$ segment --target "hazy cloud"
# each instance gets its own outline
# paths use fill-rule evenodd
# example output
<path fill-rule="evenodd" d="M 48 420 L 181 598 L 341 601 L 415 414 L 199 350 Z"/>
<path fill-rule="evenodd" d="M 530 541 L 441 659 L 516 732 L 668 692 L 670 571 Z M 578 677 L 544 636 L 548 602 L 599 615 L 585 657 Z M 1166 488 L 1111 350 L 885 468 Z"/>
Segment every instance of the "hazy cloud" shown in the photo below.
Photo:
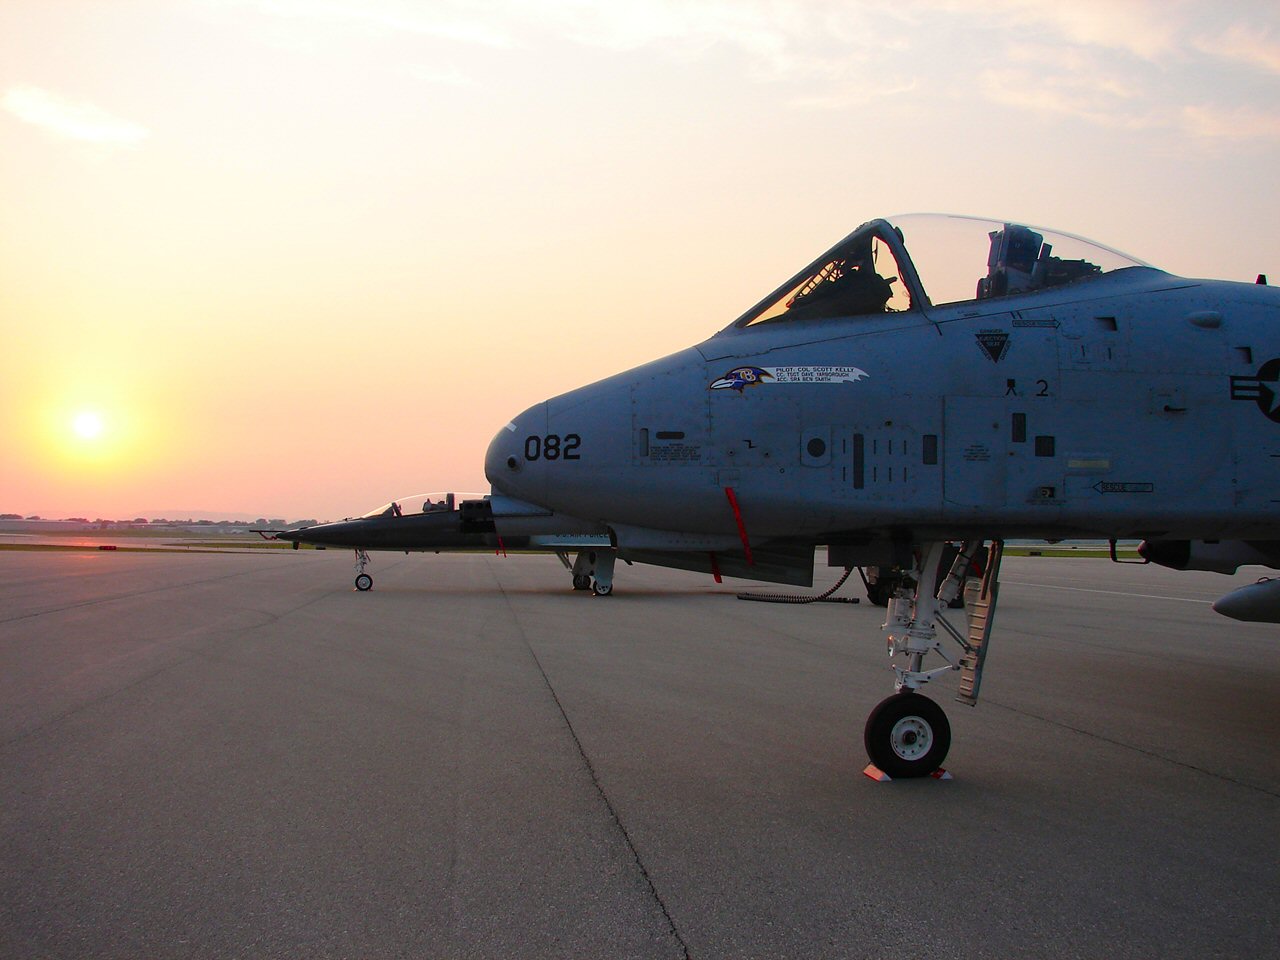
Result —
<path fill-rule="evenodd" d="M 1105 62 L 1105 56 L 1096 51 L 1072 45 L 1057 45 L 1019 41 L 1010 44 L 1006 50 L 1007 58 L 1011 63 L 1026 64 L 1024 77 L 1045 76 L 1057 83 L 1119 99 L 1132 99 L 1143 94 L 1143 85 L 1132 72 L 1118 70 L 1115 65 Z"/>
<path fill-rule="evenodd" d="M 1197 48 L 1211 55 L 1234 61 L 1246 63 L 1272 73 L 1280 74 L 1280 41 L 1273 38 L 1270 30 L 1251 25 L 1235 24 L 1217 36 L 1197 41 Z"/>
<path fill-rule="evenodd" d="M 1152 61 L 1169 54 L 1179 46 L 1179 33 L 1183 25 L 1180 9 L 1183 5 L 1173 0 L 1126 0 L 1122 4 L 1109 0 L 1073 0 L 1069 3 L 1045 4 L 1036 0 L 1017 0 L 1008 4 L 1012 13 L 1022 21 L 1038 23 L 1054 30 L 1070 42 L 1092 47 L 1126 51 L 1145 60 Z"/>
<path fill-rule="evenodd" d="M 1071 116 L 1104 126 L 1131 128 L 1139 128 L 1159 125 L 1157 120 L 1119 102 L 1127 98 L 1126 87 L 1098 77 L 1074 75 L 1043 75 L 1021 68 L 984 71 L 980 78 L 984 94 L 990 101 L 1040 114 L 1053 114 Z"/>
<path fill-rule="evenodd" d="M 1118 4 L 1105 0 L 1079 0 L 1069 5 L 1042 5 L 1031 0 L 991 0 L 978 15 L 1010 66 L 986 71 L 981 77 L 982 91 L 989 101 L 1024 111 L 1056 114 L 1115 129 L 1164 128 L 1202 139 L 1280 139 L 1274 115 L 1258 98 L 1258 92 L 1223 70 L 1232 64 L 1242 64 L 1280 74 L 1280 44 L 1262 17 L 1222 28 L 1214 8 L 1204 4 L 1139 0 Z M 960 15 L 966 5 L 957 0 L 917 0 L 922 4 Z M 1182 107 L 1188 98 L 1205 101 L 1193 107 Z M 1178 80 L 1195 76 L 1202 82 Z"/>
<path fill-rule="evenodd" d="M 1248 6 L 1232 8 L 1244 23 L 1223 23 L 1217 8 L 1188 0 L 1075 0 L 1068 4 L 1046 4 L 1039 0 L 989 0 L 978 6 L 967 0 L 610 0 L 327 0 L 205 0 L 251 8 L 281 20 L 336 27 L 344 37 L 355 28 L 494 50 L 535 50 L 550 41 L 620 52 L 642 51 L 673 58 L 726 57 L 748 80 L 792 86 L 786 101 L 797 109 L 850 110 L 871 99 L 893 96 L 946 98 L 947 92 L 974 89 L 989 102 L 1020 111 L 1065 116 L 1112 128 L 1165 128 L 1203 137 L 1241 136 L 1223 116 L 1255 120 L 1253 136 L 1272 136 L 1257 90 L 1232 90 L 1228 82 L 1178 89 L 1177 78 L 1238 63 L 1280 74 L 1280 42 L 1268 27 L 1264 4 L 1251 17 Z M 397 69 L 422 82 L 459 85 L 472 81 L 457 67 L 429 68 L 420 55 Z M 1182 113 L 1182 103 L 1201 98 L 1219 99 L 1231 107 L 1214 112 L 1211 102 Z M 430 50 L 446 64 L 458 62 L 451 51 Z"/>
<path fill-rule="evenodd" d="M 885 99 L 915 92 L 922 86 L 917 78 L 894 84 L 870 84 L 859 82 L 819 95 L 796 97 L 791 102 L 792 106 L 808 110 L 842 110 L 865 105 L 868 101 Z"/>
<path fill-rule="evenodd" d="M 469 76 L 454 66 L 431 66 L 423 64 L 409 64 L 399 69 L 401 74 L 421 83 L 451 86 L 468 86 L 473 85 L 475 81 Z"/>
<path fill-rule="evenodd" d="M 144 126 L 118 118 L 91 103 L 73 101 L 38 87 L 26 85 L 9 88 L 0 103 L 8 111 L 20 119 L 61 137 L 88 142 L 133 145 L 147 138 L 151 134 Z"/>
<path fill-rule="evenodd" d="M 253 5 L 263 12 L 275 16 L 348 27 L 355 26 L 376 31 L 414 34 L 442 40 L 493 48 L 510 48 L 518 45 L 509 31 L 494 25 L 505 23 L 505 17 L 491 15 L 494 11 L 463 3 L 457 4 L 445 2 L 425 3 L 402 0 L 370 0 L 366 2 L 348 2 L 344 0 L 253 0 Z"/>
<path fill-rule="evenodd" d="M 906 21 L 886 5 L 874 3 L 816 3 L 805 0 L 624 0 L 607 4 L 583 0 L 543 0 L 535 6 L 515 1 L 510 10 L 553 11 L 564 37 L 581 44 L 620 50 L 657 46 L 678 56 L 702 53 L 714 47 L 737 52 L 747 58 L 750 71 L 760 79 L 784 81 L 817 77 L 842 78 L 872 60 L 880 60 L 905 51 L 909 45 L 905 32 Z"/>
<path fill-rule="evenodd" d="M 1280 139 L 1280 114 L 1260 110 L 1246 106 L 1225 109 L 1197 105 L 1184 107 L 1181 114 L 1182 125 L 1187 132 L 1202 139 L 1233 140 Z"/>
<path fill-rule="evenodd" d="M 675 57 L 697 56 L 714 47 L 738 52 L 747 58 L 749 71 L 763 80 L 845 75 L 850 64 L 871 55 L 884 56 L 905 49 L 901 20 L 887 3 L 815 3 L 808 0 L 610 0 L 491 0 L 483 4 L 451 0 L 205 0 L 212 3 L 251 7 L 263 14 L 302 22 L 407 34 L 495 49 L 529 48 L 547 36 L 594 48 L 623 51 L 656 48 Z"/>
<path fill-rule="evenodd" d="M 964 0 L 907 0 L 906 9 L 919 12 L 928 11 L 951 13 L 959 23 L 979 24 L 1005 33 L 1011 38 L 1024 39 L 1029 29 L 1039 29 L 1062 41 L 1088 47 L 1124 51 L 1146 60 L 1153 60 L 1179 47 L 1179 36 L 1186 22 L 1184 0 L 1125 0 L 1121 4 L 1110 0 L 1073 0 L 1069 3 L 1047 4 L 1039 0 L 988 0 L 980 5 Z"/>

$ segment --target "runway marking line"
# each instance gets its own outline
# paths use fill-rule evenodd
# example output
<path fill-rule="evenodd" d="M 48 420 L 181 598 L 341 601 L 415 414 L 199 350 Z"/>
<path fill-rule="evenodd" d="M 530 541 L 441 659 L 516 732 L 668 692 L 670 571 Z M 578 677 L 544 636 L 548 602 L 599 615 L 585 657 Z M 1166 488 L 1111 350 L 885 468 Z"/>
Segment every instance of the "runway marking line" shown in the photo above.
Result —
<path fill-rule="evenodd" d="M 1211 604 L 1216 601 L 1172 596 L 1139 594 L 1135 593 L 1107 590 L 1056 585 L 1030 581 L 1002 580 L 1000 584 L 1007 584 L 1026 585 L 1051 589 L 1066 590 L 1144 599 L 1155 599 L 1205 604 Z"/>

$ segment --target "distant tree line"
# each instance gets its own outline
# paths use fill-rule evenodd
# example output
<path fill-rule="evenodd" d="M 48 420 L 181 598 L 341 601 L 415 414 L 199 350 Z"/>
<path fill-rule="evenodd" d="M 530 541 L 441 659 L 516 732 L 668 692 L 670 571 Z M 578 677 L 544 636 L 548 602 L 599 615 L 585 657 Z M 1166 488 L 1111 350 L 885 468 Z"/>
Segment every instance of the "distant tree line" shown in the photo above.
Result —
<path fill-rule="evenodd" d="M 129 520 L 113 520 L 98 518 L 91 520 L 85 517 L 43 518 L 38 515 L 25 516 L 18 513 L 0 513 L 0 521 L 40 521 L 46 519 L 67 522 L 106 526 L 171 525 L 190 525 L 201 526 L 282 528 L 292 526 L 309 526 L 319 523 L 314 519 L 301 520 L 291 523 L 281 518 L 258 518 L 254 520 L 225 520 L 217 521 L 191 518 L 181 519 L 155 518 L 151 519 L 140 517 Z"/>

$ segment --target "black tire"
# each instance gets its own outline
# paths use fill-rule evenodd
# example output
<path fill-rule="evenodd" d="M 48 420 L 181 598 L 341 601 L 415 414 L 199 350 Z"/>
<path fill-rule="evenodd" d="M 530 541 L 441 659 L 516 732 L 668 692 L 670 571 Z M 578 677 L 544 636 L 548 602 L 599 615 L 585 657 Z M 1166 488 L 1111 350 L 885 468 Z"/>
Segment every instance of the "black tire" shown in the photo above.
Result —
<path fill-rule="evenodd" d="M 943 710 L 933 701 L 916 693 L 904 691 L 887 698 L 875 707 L 869 716 L 864 731 L 864 745 L 872 764 L 894 779 L 926 776 L 939 769 L 948 752 L 951 738 L 949 723 Z"/>
<path fill-rule="evenodd" d="M 612 584 L 601 584 L 597 582 L 592 587 L 594 595 L 599 596 L 609 596 L 612 594 L 613 588 Z"/>
<path fill-rule="evenodd" d="M 591 577 L 585 574 L 573 575 L 573 589 L 576 591 L 583 591 L 591 589 L 592 583 Z"/>
<path fill-rule="evenodd" d="M 370 590 L 373 585 L 373 579 L 369 574 L 361 573 L 355 578 L 355 588 L 359 591 L 364 592 Z"/>

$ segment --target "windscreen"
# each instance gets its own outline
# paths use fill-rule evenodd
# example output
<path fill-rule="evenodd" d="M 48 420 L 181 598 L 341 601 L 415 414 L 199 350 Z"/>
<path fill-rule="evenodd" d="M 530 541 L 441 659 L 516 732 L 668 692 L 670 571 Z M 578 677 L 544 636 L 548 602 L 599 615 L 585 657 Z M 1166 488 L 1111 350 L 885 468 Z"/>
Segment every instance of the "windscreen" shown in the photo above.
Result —
<path fill-rule="evenodd" d="M 876 230 L 874 225 L 868 225 L 842 242 L 735 323 L 738 328 L 759 324 L 860 316 L 899 312 L 911 309 L 911 297 L 892 247 Z"/>
<path fill-rule="evenodd" d="M 897 227 L 926 294 L 933 305 L 990 299 L 1065 285 L 1123 268 L 1149 265 L 1129 255 L 1076 236 L 1012 222 L 933 214 L 896 216 L 891 222 Z"/>

